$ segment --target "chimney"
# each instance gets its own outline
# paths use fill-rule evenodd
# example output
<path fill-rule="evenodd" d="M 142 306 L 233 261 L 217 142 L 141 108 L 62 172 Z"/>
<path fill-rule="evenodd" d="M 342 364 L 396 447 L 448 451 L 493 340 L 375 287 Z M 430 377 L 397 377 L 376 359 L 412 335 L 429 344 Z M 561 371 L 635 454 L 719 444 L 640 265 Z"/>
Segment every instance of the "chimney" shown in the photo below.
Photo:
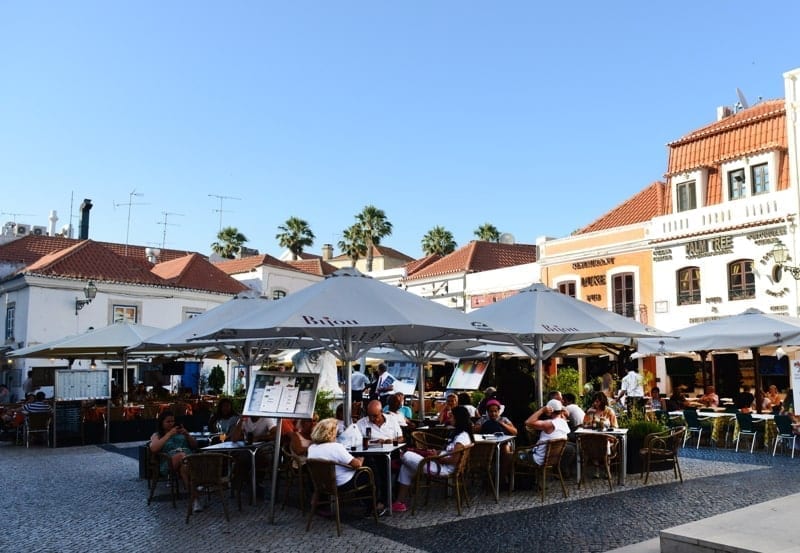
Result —
<path fill-rule="evenodd" d="M 322 259 L 325 261 L 332 259 L 333 255 L 333 246 L 330 244 L 323 244 L 322 249 Z"/>
<path fill-rule="evenodd" d="M 716 108 L 717 121 L 720 121 L 725 118 L 730 116 L 733 112 L 729 106 L 720 106 Z"/>
<path fill-rule="evenodd" d="M 79 232 L 79 239 L 84 240 L 88 239 L 89 227 L 89 219 L 90 211 L 92 207 L 92 203 L 90 199 L 84 199 L 80 207 L 81 214 Z"/>
<path fill-rule="evenodd" d="M 48 236 L 56 236 L 56 226 L 58 221 L 57 212 L 54 210 L 50 210 L 49 221 Z"/>

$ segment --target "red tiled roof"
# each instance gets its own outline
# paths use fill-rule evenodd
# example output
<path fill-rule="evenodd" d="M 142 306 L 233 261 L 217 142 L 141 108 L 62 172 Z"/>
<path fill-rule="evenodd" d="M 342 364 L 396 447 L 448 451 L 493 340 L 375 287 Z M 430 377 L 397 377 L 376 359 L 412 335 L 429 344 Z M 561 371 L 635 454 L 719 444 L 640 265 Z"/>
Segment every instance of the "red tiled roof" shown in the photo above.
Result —
<path fill-rule="evenodd" d="M 267 254 L 259 254 L 259 255 L 243 257 L 243 258 L 220 261 L 213 263 L 217 268 L 229 275 L 235 274 L 246 273 L 264 265 L 291 270 L 297 270 L 287 263 Z"/>
<path fill-rule="evenodd" d="M 476 240 L 407 277 L 410 280 L 464 272 L 478 272 L 536 262 L 536 245 L 518 244 L 506 244 Z"/>
<path fill-rule="evenodd" d="M 41 257 L 20 271 L 25 274 L 33 274 L 81 279 L 90 279 L 109 282 L 122 282 L 152 285 L 164 285 L 163 280 L 141 266 L 138 262 L 131 263 L 129 259 L 114 252 L 102 245 L 90 240 L 85 240 Z"/>
<path fill-rule="evenodd" d="M 382 257 L 387 257 L 408 262 L 414 259 L 394 249 L 383 245 L 373 245 L 372 251 L 373 253 L 373 258 Z M 350 259 L 346 254 L 341 254 L 331 259 L 339 262 Z"/>
<path fill-rule="evenodd" d="M 176 259 L 160 263 L 153 267 L 152 272 L 174 286 L 182 288 L 234 294 L 247 290 L 247 286 L 232 278 L 201 256 L 195 253 Z"/>
<path fill-rule="evenodd" d="M 622 203 L 590 224 L 578 230 L 574 234 L 581 234 L 644 222 L 664 213 L 665 191 L 666 184 L 657 181 Z"/>
<path fill-rule="evenodd" d="M 336 267 L 318 257 L 318 258 L 303 259 L 287 261 L 287 263 L 297 270 L 310 274 L 320 276 L 325 276 L 331 274 L 337 270 Z"/>
<path fill-rule="evenodd" d="M 785 100 L 768 100 L 712 123 L 668 144 L 669 152 L 668 166 L 666 175 L 669 176 L 703 167 L 718 165 L 723 162 L 750 154 L 779 149 L 787 149 Z"/>
<path fill-rule="evenodd" d="M 432 254 L 410 262 L 405 265 L 406 275 L 407 277 L 428 266 L 442 258 L 442 256 L 438 254 Z"/>

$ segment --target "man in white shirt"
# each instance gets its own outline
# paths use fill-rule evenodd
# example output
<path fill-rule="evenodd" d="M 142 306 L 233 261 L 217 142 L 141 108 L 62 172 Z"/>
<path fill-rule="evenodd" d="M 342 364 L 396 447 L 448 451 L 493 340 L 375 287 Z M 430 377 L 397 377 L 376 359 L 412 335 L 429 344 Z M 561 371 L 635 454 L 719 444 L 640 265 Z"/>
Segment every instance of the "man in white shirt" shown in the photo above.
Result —
<path fill-rule="evenodd" d="M 350 380 L 352 399 L 353 402 L 359 402 L 363 401 L 363 390 L 370 384 L 370 380 L 368 376 L 359 370 L 357 365 L 353 370 Z"/>
<path fill-rule="evenodd" d="M 621 384 L 620 393 L 618 397 L 621 401 L 624 396 L 625 405 L 629 410 L 634 407 L 640 406 L 644 395 L 643 383 L 643 379 L 638 373 L 638 367 L 631 363 L 627 375 L 622 379 Z"/>
<path fill-rule="evenodd" d="M 367 406 L 367 416 L 359 420 L 356 424 L 362 436 L 370 435 L 372 441 L 391 444 L 395 439 L 400 443 L 404 442 L 403 434 L 397 418 L 392 413 L 383 413 L 380 401 L 372 399 Z M 387 468 L 384 456 L 376 456 L 370 455 L 365 457 L 365 464 L 371 468 L 375 474 L 377 501 L 386 505 L 391 502 L 386 485 L 387 477 Z"/>
<path fill-rule="evenodd" d="M 387 404 L 389 396 L 393 393 L 394 388 L 393 384 L 396 379 L 388 372 L 385 364 L 381 363 L 378 367 L 379 373 L 376 386 L 376 392 L 379 396 L 381 405 L 385 406 Z"/>
<path fill-rule="evenodd" d="M 568 416 L 568 424 L 573 431 L 582 425 L 585 415 L 584 410 L 576 404 L 576 396 L 572 393 L 567 392 L 563 394 L 563 406 Z"/>

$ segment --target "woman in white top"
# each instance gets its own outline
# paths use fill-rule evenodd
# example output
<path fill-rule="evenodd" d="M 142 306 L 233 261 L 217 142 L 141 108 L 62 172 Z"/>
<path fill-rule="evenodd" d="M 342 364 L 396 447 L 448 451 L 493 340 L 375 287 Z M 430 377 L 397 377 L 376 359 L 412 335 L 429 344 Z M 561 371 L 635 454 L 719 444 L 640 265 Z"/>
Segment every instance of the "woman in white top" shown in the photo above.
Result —
<path fill-rule="evenodd" d="M 406 451 L 401 458 L 401 465 L 398 480 L 399 485 L 397 499 L 392 505 L 392 511 L 403 512 L 407 510 L 406 503 L 411 485 L 416 474 L 418 466 L 424 457 L 412 451 Z M 444 452 L 456 452 L 473 443 L 472 424 L 467 410 L 462 406 L 457 406 L 452 408 L 454 427 L 446 446 Z M 441 458 L 438 462 L 433 462 L 428 465 L 428 470 L 432 473 L 445 475 L 453 473 L 460 459 L 460 453 Z"/>
<path fill-rule="evenodd" d="M 337 486 L 341 487 L 350 483 L 355 473 L 355 469 L 361 467 L 363 463 L 363 458 L 352 456 L 341 443 L 336 442 L 337 420 L 333 418 L 328 418 L 317 423 L 311 433 L 311 443 L 308 447 L 307 454 L 307 459 L 318 459 L 340 463 L 335 468 Z"/>

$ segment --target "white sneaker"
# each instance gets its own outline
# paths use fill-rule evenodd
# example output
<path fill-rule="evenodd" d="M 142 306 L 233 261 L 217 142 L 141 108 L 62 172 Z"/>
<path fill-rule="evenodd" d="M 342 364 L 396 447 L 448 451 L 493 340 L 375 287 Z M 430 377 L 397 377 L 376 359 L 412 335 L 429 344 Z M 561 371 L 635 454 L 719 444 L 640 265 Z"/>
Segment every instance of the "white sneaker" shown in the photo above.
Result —
<path fill-rule="evenodd" d="M 203 508 L 199 500 L 196 499 L 193 503 L 193 512 L 196 513 L 202 512 Z"/>

